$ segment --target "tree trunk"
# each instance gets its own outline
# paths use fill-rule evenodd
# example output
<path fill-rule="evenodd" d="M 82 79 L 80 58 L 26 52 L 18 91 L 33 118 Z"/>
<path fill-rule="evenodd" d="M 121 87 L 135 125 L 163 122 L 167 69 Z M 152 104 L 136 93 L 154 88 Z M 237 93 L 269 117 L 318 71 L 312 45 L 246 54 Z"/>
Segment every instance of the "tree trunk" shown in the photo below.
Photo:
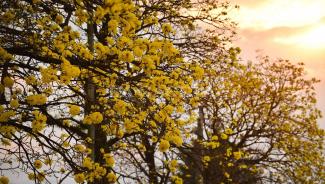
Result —
<path fill-rule="evenodd" d="M 91 155 L 91 159 L 95 162 L 102 164 L 100 165 L 105 164 L 100 151 L 101 145 L 105 145 L 107 139 L 105 134 L 102 130 L 100 126 L 101 125 L 89 125 L 88 130 L 88 135 L 91 139 L 93 143 L 90 143 L 90 149 L 92 150 Z M 96 96 L 96 86 L 92 80 L 93 75 L 89 73 L 88 79 L 86 81 L 85 86 L 86 98 L 87 96 L 85 112 L 86 115 L 91 113 L 92 112 L 92 108 L 90 108 L 94 105 L 97 105 Z M 90 20 L 87 25 L 87 35 L 88 47 L 91 53 L 95 52 L 94 51 L 94 31 L 93 24 Z M 107 184 L 107 180 L 104 176 L 103 178 L 99 180 L 95 180 L 92 184 Z"/>
<path fill-rule="evenodd" d="M 194 149 L 196 153 L 194 156 L 194 159 L 196 163 L 197 167 L 195 168 L 194 169 L 194 177 L 195 183 L 199 184 L 203 184 L 204 178 L 204 168 L 202 162 L 203 153 L 203 149 L 201 143 L 203 139 L 203 135 L 204 117 L 204 111 L 203 106 L 200 106 L 199 109 L 199 117 L 197 123 L 197 128 L 195 134 L 196 132 L 197 139 L 194 144 Z"/>

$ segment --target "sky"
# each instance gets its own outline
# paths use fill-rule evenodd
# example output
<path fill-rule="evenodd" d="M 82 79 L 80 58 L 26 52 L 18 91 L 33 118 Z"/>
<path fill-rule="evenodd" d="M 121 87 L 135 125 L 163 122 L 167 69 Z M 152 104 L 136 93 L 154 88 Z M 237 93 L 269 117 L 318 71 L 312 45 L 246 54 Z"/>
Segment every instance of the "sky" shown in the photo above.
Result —
<path fill-rule="evenodd" d="M 316 85 L 317 101 L 317 107 L 323 112 L 323 116 L 325 116 L 325 13 L 324 9 L 325 5 L 325 0 L 229 0 L 233 4 L 238 4 L 240 8 L 231 12 L 231 16 L 234 21 L 238 23 L 238 36 L 234 44 L 238 45 L 242 50 L 241 58 L 248 60 L 254 60 L 257 55 L 267 55 L 274 59 L 280 58 L 284 59 L 288 59 L 293 62 L 304 62 L 307 73 L 307 77 L 315 77 L 322 81 Z M 325 118 L 318 120 L 320 127 L 325 128 Z"/>

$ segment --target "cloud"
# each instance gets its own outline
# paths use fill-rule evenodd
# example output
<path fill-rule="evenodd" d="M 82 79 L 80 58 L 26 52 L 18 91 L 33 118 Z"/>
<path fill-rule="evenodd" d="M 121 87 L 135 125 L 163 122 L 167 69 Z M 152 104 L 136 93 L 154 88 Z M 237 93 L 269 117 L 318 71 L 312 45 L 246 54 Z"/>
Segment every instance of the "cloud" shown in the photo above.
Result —
<path fill-rule="evenodd" d="M 259 1 L 255 0 L 230 0 L 231 3 L 239 5 L 240 7 L 244 7 L 257 8 L 262 6 L 268 3 L 269 3 L 270 0 L 257 0 Z"/>

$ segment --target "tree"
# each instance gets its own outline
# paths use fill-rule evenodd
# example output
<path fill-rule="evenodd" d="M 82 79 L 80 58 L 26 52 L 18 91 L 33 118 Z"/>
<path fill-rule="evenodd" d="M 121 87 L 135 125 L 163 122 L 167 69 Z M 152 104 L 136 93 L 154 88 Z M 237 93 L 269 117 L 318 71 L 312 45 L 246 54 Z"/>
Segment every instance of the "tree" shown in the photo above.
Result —
<path fill-rule="evenodd" d="M 205 86 L 209 86 L 202 100 L 200 108 L 200 123 L 194 128 L 198 130 L 192 142 L 182 149 L 182 158 L 188 168 L 183 170 L 184 183 L 297 183 L 324 183 L 324 130 L 318 127 L 316 120 L 321 117 L 320 111 L 315 106 L 316 102 L 314 89 L 314 85 L 318 80 L 305 78 L 305 72 L 302 63 L 295 65 L 286 60 L 270 61 L 269 57 L 261 57 L 259 62 L 255 64 L 250 63 L 246 65 L 237 63 L 231 67 L 221 69 L 207 78 Z M 196 168 L 200 168 L 199 172 L 193 172 Z"/>
<path fill-rule="evenodd" d="M 197 104 L 196 83 L 203 78 L 204 70 L 214 65 L 210 59 L 217 57 L 228 57 L 226 46 L 232 35 L 232 24 L 226 17 L 226 12 L 229 8 L 229 4 L 208 0 L 193 1 L 183 0 L 179 1 L 145 0 L 138 1 L 104 0 L 77 0 L 73 1 L 57 0 L 8 0 L 1 2 L 0 43 L 0 56 L 1 84 L 0 88 L 1 158 L 1 169 L 19 169 L 27 173 L 30 180 L 50 183 L 49 178 L 56 178 L 59 184 L 72 175 L 77 183 L 106 183 L 134 181 L 152 183 L 182 182 L 178 176 L 170 176 L 174 172 L 170 162 L 165 162 L 175 153 L 169 150 L 182 144 L 182 138 L 186 131 L 185 127 L 194 120 L 193 115 L 184 118 L 184 114 Z"/>

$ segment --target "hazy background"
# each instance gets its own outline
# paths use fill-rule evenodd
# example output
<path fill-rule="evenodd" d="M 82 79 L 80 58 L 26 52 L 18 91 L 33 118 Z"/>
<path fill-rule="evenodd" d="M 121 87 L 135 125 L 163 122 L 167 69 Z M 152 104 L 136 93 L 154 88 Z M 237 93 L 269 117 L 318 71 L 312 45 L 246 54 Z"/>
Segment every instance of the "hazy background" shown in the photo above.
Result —
<path fill-rule="evenodd" d="M 231 4 L 236 4 L 240 6 L 239 10 L 233 10 L 230 15 L 238 24 L 238 37 L 235 44 L 242 48 L 241 58 L 252 60 L 258 55 L 255 50 L 259 50 L 259 54 L 268 55 L 274 59 L 279 58 L 288 59 L 294 62 L 304 62 L 308 77 L 315 77 L 321 80 L 321 83 L 317 84 L 316 88 L 317 92 L 318 108 L 322 110 L 324 116 L 325 114 L 325 10 L 325 0 L 230 0 Z M 318 122 L 322 128 L 325 128 L 325 118 L 321 118 Z"/>

